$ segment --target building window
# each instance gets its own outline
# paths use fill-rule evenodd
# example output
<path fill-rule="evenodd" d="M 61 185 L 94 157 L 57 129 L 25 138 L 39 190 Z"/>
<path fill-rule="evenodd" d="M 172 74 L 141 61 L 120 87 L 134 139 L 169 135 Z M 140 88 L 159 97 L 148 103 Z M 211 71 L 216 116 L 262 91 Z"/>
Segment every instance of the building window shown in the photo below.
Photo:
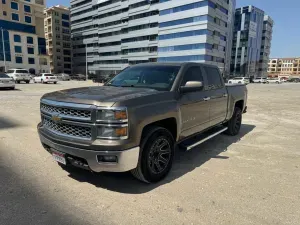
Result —
<path fill-rule="evenodd" d="M 21 64 L 23 63 L 22 57 L 15 57 L 16 63 Z"/>
<path fill-rule="evenodd" d="M 28 54 L 34 54 L 34 48 L 28 47 Z"/>
<path fill-rule="evenodd" d="M 61 52 L 60 49 L 55 50 L 58 52 Z"/>
<path fill-rule="evenodd" d="M 24 5 L 24 11 L 30 13 L 31 13 L 31 7 L 27 5 Z"/>
<path fill-rule="evenodd" d="M 59 56 L 57 56 L 57 59 L 60 60 L 62 58 Z"/>
<path fill-rule="evenodd" d="M 69 15 L 66 14 L 62 14 L 62 19 L 65 20 L 69 20 Z"/>
<path fill-rule="evenodd" d="M 69 22 L 62 21 L 62 26 L 65 27 L 69 27 Z"/>
<path fill-rule="evenodd" d="M 19 21 L 19 15 L 15 13 L 12 13 L 12 20 Z"/>
<path fill-rule="evenodd" d="M 2 4 L 6 4 L 6 0 L 2 0 Z"/>
<path fill-rule="evenodd" d="M 30 0 L 26 0 L 24 1 L 31 2 L 31 0 Z"/>
<path fill-rule="evenodd" d="M 7 12 L 5 11 L 3 11 L 3 15 L 6 16 L 7 16 Z"/>
<path fill-rule="evenodd" d="M 33 37 L 27 37 L 27 44 L 33 44 Z"/>
<path fill-rule="evenodd" d="M 31 23 L 31 17 L 29 16 L 25 16 L 25 22 L 27 23 Z"/>
<path fill-rule="evenodd" d="M 14 42 L 21 42 L 21 36 L 19 35 L 14 35 Z"/>
<path fill-rule="evenodd" d="M 13 47 L 15 48 L 15 53 L 22 53 L 22 49 L 21 46 L 17 46 Z"/>
<path fill-rule="evenodd" d="M 28 58 L 28 63 L 31 64 L 35 64 L 35 59 L 33 58 Z"/>
<path fill-rule="evenodd" d="M 18 10 L 18 3 L 14 2 L 11 2 L 11 8 L 15 10 Z"/>

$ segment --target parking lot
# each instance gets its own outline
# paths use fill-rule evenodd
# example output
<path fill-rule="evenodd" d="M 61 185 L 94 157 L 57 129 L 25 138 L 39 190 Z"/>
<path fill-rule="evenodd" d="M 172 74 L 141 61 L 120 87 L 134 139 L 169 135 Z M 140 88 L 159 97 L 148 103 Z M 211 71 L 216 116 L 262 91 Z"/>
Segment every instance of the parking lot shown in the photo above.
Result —
<path fill-rule="evenodd" d="M 90 81 L 84 82 L 70 81 L 57 84 L 17 84 L 14 91 L 0 90 L 0 224 L 102 224 L 230 224 L 271 224 L 291 224 L 298 225 L 300 220 L 300 84 L 249 84 L 248 113 L 244 115 L 243 125 L 240 135 L 236 137 L 220 135 L 188 152 L 177 152 L 172 171 L 165 180 L 157 184 L 147 185 L 136 180 L 128 173 L 113 174 L 109 173 L 96 174 L 78 169 L 64 170 L 53 161 L 51 155 L 42 148 L 37 134 L 36 127 L 40 120 L 39 109 L 39 99 L 45 93 L 63 89 L 93 85 Z"/>

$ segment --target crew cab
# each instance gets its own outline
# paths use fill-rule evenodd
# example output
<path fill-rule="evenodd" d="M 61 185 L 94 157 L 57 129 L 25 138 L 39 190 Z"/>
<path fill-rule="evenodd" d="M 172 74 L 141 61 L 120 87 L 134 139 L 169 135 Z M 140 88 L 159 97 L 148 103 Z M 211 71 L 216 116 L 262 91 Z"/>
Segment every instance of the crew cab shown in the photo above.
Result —
<path fill-rule="evenodd" d="M 238 135 L 242 122 L 242 114 L 246 112 L 247 106 L 247 87 L 242 84 L 225 85 L 218 67 L 210 65 L 194 63 L 150 63 L 136 65 L 124 70 L 102 86 L 70 89 L 46 94 L 40 100 L 41 120 L 37 127 L 42 145 L 60 165 L 74 166 L 96 172 L 120 172 L 131 171 L 134 176 L 142 181 L 150 183 L 159 181 L 167 175 L 172 167 L 174 153 L 177 146 L 185 150 L 189 150 L 207 140 L 221 133 L 225 132 L 230 135 Z"/>
<path fill-rule="evenodd" d="M 6 73 L 8 76 L 14 79 L 15 83 L 20 83 L 22 81 L 28 84 L 30 83 L 31 78 L 29 73 L 28 70 L 24 69 L 9 69 Z"/>
<path fill-rule="evenodd" d="M 40 74 L 40 76 L 37 76 L 33 78 L 34 83 L 52 83 L 56 84 L 58 80 L 56 76 L 52 74 L 48 73 L 44 73 Z"/>

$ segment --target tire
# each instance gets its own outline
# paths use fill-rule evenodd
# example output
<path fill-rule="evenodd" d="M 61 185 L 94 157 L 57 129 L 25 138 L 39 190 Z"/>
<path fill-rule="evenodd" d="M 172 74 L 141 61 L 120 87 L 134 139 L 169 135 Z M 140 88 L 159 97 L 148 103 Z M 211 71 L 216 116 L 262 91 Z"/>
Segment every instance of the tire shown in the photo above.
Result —
<path fill-rule="evenodd" d="M 276 84 L 280 84 L 279 83 L 277 80 Z"/>
<path fill-rule="evenodd" d="M 15 90 L 15 87 L 11 87 L 10 90 Z"/>
<path fill-rule="evenodd" d="M 57 82 L 54 82 L 54 84 L 57 84 Z"/>
<path fill-rule="evenodd" d="M 228 128 L 225 132 L 225 134 L 232 136 L 236 136 L 239 132 L 241 127 L 242 121 L 242 111 L 239 107 L 235 107 L 234 112 L 232 118 L 228 121 L 226 125 Z"/>
<path fill-rule="evenodd" d="M 174 149 L 175 144 L 174 139 L 171 133 L 167 129 L 160 127 L 154 126 L 149 128 L 145 133 L 144 137 L 142 139 L 140 147 L 141 147 L 139 160 L 137 168 L 136 168 L 131 171 L 132 175 L 141 181 L 148 183 L 154 183 L 159 181 L 166 177 L 170 171 L 172 167 L 174 154 Z"/>
<path fill-rule="evenodd" d="M 20 81 L 16 81 L 17 84 L 20 84 Z"/>
<path fill-rule="evenodd" d="M 35 81 L 34 79 L 34 83 L 38 83 Z"/>
<path fill-rule="evenodd" d="M 28 83 L 29 85 L 30 81 L 25 81 L 27 85 Z"/>
<path fill-rule="evenodd" d="M 44 84 L 45 83 L 41 78 L 41 83 Z"/>
<path fill-rule="evenodd" d="M 266 82 L 266 84 L 269 84 L 269 82 Z"/>

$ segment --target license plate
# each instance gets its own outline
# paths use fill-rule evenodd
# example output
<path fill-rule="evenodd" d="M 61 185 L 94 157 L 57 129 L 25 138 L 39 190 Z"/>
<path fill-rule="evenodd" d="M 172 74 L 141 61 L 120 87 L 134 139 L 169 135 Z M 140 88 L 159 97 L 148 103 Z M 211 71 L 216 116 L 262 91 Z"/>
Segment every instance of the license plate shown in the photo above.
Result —
<path fill-rule="evenodd" d="M 56 79 L 54 77 L 50 77 L 50 79 Z"/>
<path fill-rule="evenodd" d="M 9 83 L 9 81 L 3 81 L 3 83 Z"/>
<path fill-rule="evenodd" d="M 66 160 L 64 154 L 60 153 L 58 153 L 54 152 L 53 154 L 52 152 L 52 156 L 54 160 L 65 165 L 66 165 Z"/>

